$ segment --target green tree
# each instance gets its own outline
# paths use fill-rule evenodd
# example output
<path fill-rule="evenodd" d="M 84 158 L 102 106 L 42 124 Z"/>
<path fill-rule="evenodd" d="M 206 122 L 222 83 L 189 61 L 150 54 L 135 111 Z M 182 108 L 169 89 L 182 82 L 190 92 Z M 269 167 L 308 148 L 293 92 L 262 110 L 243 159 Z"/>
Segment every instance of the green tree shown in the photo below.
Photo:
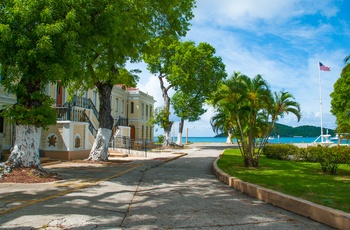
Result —
<path fill-rule="evenodd" d="M 349 99 L 350 95 L 350 63 L 347 63 L 343 69 L 341 73 L 340 78 L 335 82 L 333 91 L 330 95 L 331 99 L 331 112 L 336 118 L 337 127 L 336 129 L 338 133 L 348 139 L 347 133 L 350 133 L 350 128 L 349 124 L 350 120 L 350 103 Z"/>
<path fill-rule="evenodd" d="M 53 101 L 45 92 L 46 86 L 59 80 L 64 84 L 65 80 L 73 76 L 77 69 L 74 65 L 76 58 L 75 28 L 79 23 L 74 16 L 75 3 L 71 1 L 57 0 L 26 1 L 14 0 L 4 0 L 0 4 L 0 74 L 3 79 L 1 83 L 8 92 L 17 96 L 17 103 L 5 108 L 4 115 L 8 121 L 16 125 L 16 138 L 13 149 L 8 161 L 14 167 L 41 167 L 39 155 L 39 143 L 42 129 L 56 123 L 56 112 L 51 108 Z"/>
<path fill-rule="evenodd" d="M 194 42 L 190 41 L 182 42 L 178 40 L 158 40 L 151 41 L 150 46 L 155 47 L 152 52 L 144 56 L 144 60 L 148 64 L 148 68 L 152 73 L 157 74 L 159 80 L 163 98 L 165 111 L 170 111 L 171 99 L 169 92 L 170 88 L 176 90 L 175 100 L 172 104 L 176 115 L 180 117 L 181 121 L 179 129 L 179 140 L 182 140 L 182 135 L 184 120 L 196 121 L 205 111 L 202 107 L 205 102 L 217 88 L 221 81 L 226 77 L 225 67 L 220 57 L 215 56 L 215 50 L 209 43 L 201 43 L 196 46 Z M 165 139 L 164 145 L 168 145 L 172 124 L 169 120 L 169 116 L 163 121 L 169 125 L 164 129 Z"/>
<path fill-rule="evenodd" d="M 229 109 L 231 116 L 226 116 L 232 122 L 233 130 L 233 134 L 236 138 L 246 166 L 251 167 L 257 167 L 259 162 L 259 158 L 263 147 L 267 142 L 269 136 L 272 131 L 276 121 L 285 114 L 291 113 L 296 115 L 299 121 L 300 116 L 300 107 L 298 103 L 292 100 L 293 96 L 289 93 L 284 91 L 277 93 L 272 93 L 267 82 L 259 74 L 252 79 L 239 73 L 234 73 L 230 79 L 226 80 L 213 101 L 215 106 L 219 108 L 219 112 Z"/>
<path fill-rule="evenodd" d="M 114 1 L 104 0 L 100 1 L 88 0 L 83 3 L 81 10 L 77 14 L 81 20 L 81 24 L 79 30 L 79 43 L 81 46 L 81 75 L 75 78 L 73 84 L 72 91 L 96 88 L 99 94 L 100 104 L 100 109 L 99 113 L 100 117 L 99 129 L 88 159 L 95 161 L 104 161 L 108 160 L 108 146 L 112 131 L 113 123 L 113 119 L 111 115 L 111 104 L 110 97 L 113 86 L 117 84 L 122 84 L 125 86 L 131 86 L 135 85 L 137 78 L 134 72 L 125 70 L 125 64 L 129 61 L 133 62 L 139 61 L 142 53 L 147 53 L 148 49 L 144 44 L 155 37 L 163 38 L 184 36 L 185 35 L 189 25 L 188 21 L 193 17 L 192 10 L 194 4 L 194 0 L 176 0 Z"/>
<path fill-rule="evenodd" d="M 201 115 L 205 113 L 206 111 L 203 107 L 205 100 L 194 95 L 189 95 L 185 94 L 181 91 L 177 91 L 172 97 L 171 99 L 171 103 L 174 110 L 174 112 L 180 119 L 179 128 L 179 132 L 177 140 L 177 144 L 182 146 L 182 136 L 184 124 L 184 121 L 187 120 L 190 122 L 193 122 L 199 120 Z"/>
<path fill-rule="evenodd" d="M 231 110 L 226 107 L 230 105 L 228 104 L 221 103 L 219 107 L 218 106 L 215 113 L 212 118 L 211 116 L 210 123 L 214 132 L 218 134 L 219 133 L 223 133 L 227 136 L 226 143 L 228 144 L 232 143 L 233 136 L 232 135 L 234 126 L 233 121 L 232 115 L 231 114 Z"/>
<path fill-rule="evenodd" d="M 223 79 L 226 78 L 225 66 L 222 62 L 221 58 L 215 56 L 215 49 L 207 43 L 201 43 L 196 47 L 193 42 L 192 45 L 187 47 L 181 52 L 177 51 L 175 59 L 175 63 L 181 63 L 179 72 L 184 76 L 188 75 L 186 82 L 182 82 L 177 92 L 172 96 L 171 103 L 173 107 L 175 115 L 181 118 L 179 127 L 178 144 L 181 145 L 184 122 L 186 120 L 193 122 L 199 120 L 201 115 L 207 111 L 203 107 L 205 103 L 219 87 Z M 191 61 L 186 60 L 188 56 L 192 57 Z"/>

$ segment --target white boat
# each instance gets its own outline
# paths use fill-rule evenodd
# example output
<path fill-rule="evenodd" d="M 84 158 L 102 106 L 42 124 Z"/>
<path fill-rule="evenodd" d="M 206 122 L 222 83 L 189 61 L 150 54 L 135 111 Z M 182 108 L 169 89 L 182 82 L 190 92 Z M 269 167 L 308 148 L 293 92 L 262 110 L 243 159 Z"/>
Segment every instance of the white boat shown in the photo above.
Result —
<path fill-rule="evenodd" d="M 330 137 L 330 140 L 334 141 L 338 141 L 339 137 L 339 136 L 337 133 L 334 137 Z"/>
<path fill-rule="evenodd" d="M 324 135 L 320 135 L 313 143 L 314 145 L 318 145 L 319 144 L 325 146 L 329 146 L 334 145 L 334 142 L 330 141 L 330 139 L 328 139 L 332 136 L 328 134 L 322 134 Z M 318 139 L 321 139 L 321 142 L 317 142 Z"/>

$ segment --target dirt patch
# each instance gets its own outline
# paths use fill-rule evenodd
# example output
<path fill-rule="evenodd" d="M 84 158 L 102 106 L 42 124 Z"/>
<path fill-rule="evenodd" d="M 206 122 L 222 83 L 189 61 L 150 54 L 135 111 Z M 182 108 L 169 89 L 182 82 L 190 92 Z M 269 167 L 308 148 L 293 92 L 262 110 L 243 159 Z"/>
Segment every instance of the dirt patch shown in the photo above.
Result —
<path fill-rule="evenodd" d="M 0 180 L 0 183 L 43 183 L 56 181 L 61 179 L 56 176 L 57 175 L 50 175 L 44 176 L 40 175 L 40 174 L 37 169 L 31 168 L 15 168 L 8 174 L 4 174 Z"/>
<path fill-rule="evenodd" d="M 13 168 L 9 174 L 3 174 L 0 179 L 0 183 L 44 183 L 57 181 L 62 179 L 56 174 L 51 172 L 51 168 L 74 167 L 108 167 L 123 164 L 130 163 L 131 161 L 112 160 L 105 162 L 99 162 L 80 160 L 75 160 L 73 161 L 69 161 L 69 164 L 59 164 L 61 163 L 48 165 L 43 164 L 43 166 L 46 170 L 42 171 L 36 168 Z"/>

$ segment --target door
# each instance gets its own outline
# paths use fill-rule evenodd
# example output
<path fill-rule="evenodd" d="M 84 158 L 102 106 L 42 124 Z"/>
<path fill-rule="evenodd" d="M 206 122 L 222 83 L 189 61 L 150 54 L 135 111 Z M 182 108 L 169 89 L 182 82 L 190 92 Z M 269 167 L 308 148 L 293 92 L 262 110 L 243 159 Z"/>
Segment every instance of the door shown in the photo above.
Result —
<path fill-rule="evenodd" d="M 58 84 L 57 83 L 56 96 L 56 106 L 58 107 L 62 107 L 63 97 L 63 93 L 62 86 Z"/>

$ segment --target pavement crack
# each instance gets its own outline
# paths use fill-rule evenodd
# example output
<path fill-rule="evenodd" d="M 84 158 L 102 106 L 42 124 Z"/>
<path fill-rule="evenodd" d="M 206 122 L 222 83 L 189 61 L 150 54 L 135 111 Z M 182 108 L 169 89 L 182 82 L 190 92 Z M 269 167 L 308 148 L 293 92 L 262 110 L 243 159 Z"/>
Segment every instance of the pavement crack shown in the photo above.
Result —
<path fill-rule="evenodd" d="M 128 205 L 127 211 L 126 211 L 124 216 L 120 224 L 120 227 L 123 228 L 123 224 L 125 220 L 129 214 L 131 207 L 131 206 L 133 203 L 134 199 L 136 196 L 139 190 L 140 185 L 142 181 L 144 173 L 144 171 L 140 171 L 141 173 L 140 179 L 137 185 L 136 190 L 135 190 L 133 195 L 131 199 L 129 204 Z"/>
<path fill-rule="evenodd" d="M 167 162 L 158 162 L 156 163 L 151 165 L 143 170 L 140 170 L 141 175 L 136 188 L 132 197 L 128 205 L 127 211 L 126 211 L 124 216 L 119 226 L 122 228 L 123 228 L 123 224 L 125 220 L 129 214 L 132 205 L 137 194 L 140 190 L 140 184 L 142 183 L 143 179 L 144 173 L 153 168 L 155 168 L 166 163 Z"/>

